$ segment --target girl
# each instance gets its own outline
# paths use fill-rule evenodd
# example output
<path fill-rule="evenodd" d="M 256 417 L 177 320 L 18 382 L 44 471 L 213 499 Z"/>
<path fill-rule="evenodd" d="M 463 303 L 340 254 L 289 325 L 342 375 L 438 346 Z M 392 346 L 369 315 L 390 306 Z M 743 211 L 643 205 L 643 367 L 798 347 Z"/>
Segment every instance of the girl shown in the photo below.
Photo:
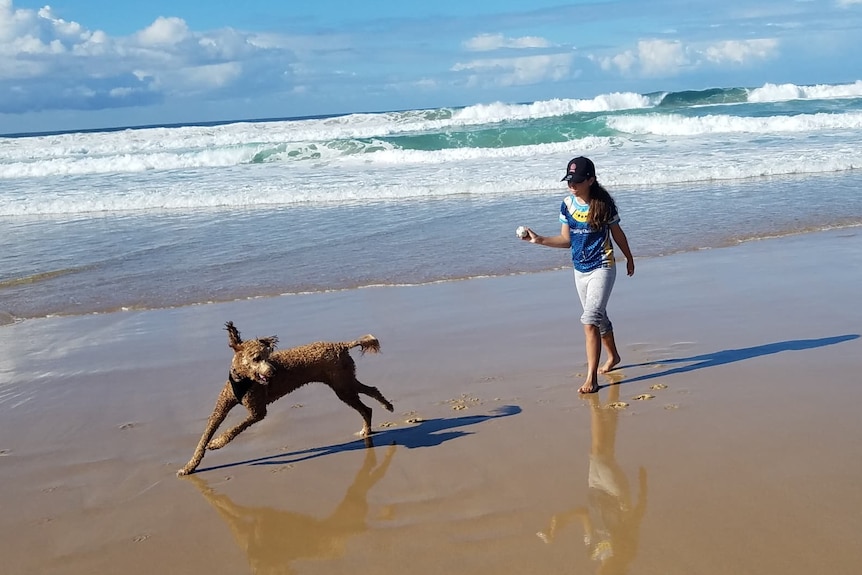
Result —
<path fill-rule="evenodd" d="M 559 235 L 551 237 L 538 235 L 527 226 L 523 240 L 536 244 L 559 248 L 570 248 L 574 269 L 575 284 L 583 309 L 581 322 L 584 326 L 588 372 L 586 380 L 579 389 L 579 393 L 592 393 L 598 390 L 598 374 L 607 373 L 620 363 L 621 358 L 616 347 L 612 324 L 607 315 L 606 308 L 616 277 L 614 242 L 625 257 L 627 276 L 633 276 L 635 267 L 626 236 L 619 224 L 620 220 L 614 200 L 604 187 L 597 182 L 594 163 L 582 155 L 568 162 L 566 174 L 562 180 L 567 182 L 570 193 L 562 202 L 560 213 L 561 230 Z M 607 361 L 599 367 L 602 346 L 607 352 Z"/>

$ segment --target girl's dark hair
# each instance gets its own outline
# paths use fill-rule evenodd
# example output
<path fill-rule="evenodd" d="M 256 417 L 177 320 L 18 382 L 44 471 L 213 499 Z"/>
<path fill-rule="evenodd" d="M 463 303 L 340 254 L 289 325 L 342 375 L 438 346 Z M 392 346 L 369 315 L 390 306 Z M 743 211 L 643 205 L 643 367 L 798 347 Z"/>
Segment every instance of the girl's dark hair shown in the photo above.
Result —
<path fill-rule="evenodd" d="M 614 200 L 607 190 L 595 179 L 590 187 L 590 198 L 588 216 L 588 221 L 590 228 L 596 230 L 609 223 L 614 215 L 617 211 L 616 205 Z"/>

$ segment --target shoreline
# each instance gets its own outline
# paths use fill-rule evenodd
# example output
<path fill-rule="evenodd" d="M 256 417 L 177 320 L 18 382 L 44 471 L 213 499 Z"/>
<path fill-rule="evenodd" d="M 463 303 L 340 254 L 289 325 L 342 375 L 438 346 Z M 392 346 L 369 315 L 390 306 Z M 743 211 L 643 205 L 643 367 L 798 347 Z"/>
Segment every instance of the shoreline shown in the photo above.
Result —
<path fill-rule="evenodd" d="M 367 283 L 327 289 L 305 289 L 278 293 L 274 292 L 258 292 L 222 299 L 208 299 L 202 301 L 177 302 L 151 306 L 126 304 L 117 307 L 47 312 L 43 315 L 30 315 L 20 316 L 0 307 L 0 329 L 6 326 L 27 321 L 67 317 L 67 318 L 125 313 L 153 312 L 216 305 L 231 304 L 291 297 L 299 297 L 337 293 L 347 293 L 358 290 L 416 288 L 441 284 L 505 278 L 541 274 L 564 272 L 571 267 L 566 258 L 561 258 L 561 266 L 514 271 L 491 272 L 474 275 L 444 277 L 422 281 L 402 283 Z M 637 257 L 639 261 L 654 261 L 660 258 L 731 248 L 755 242 L 778 240 L 813 234 L 847 231 L 851 232 L 857 229 L 862 229 L 862 223 L 851 221 L 847 223 L 836 223 L 809 229 L 776 233 L 766 233 L 746 238 L 727 238 L 723 243 Z"/>
<path fill-rule="evenodd" d="M 9 573 L 202 572 L 260 573 L 287 568 L 297 573 L 333 573 L 363 564 L 371 571 L 544 572 L 596 569 L 603 556 L 611 573 L 853 573 L 862 560 L 853 537 L 860 525 L 862 460 L 856 456 L 862 424 L 856 415 L 861 327 L 855 314 L 862 263 L 862 233 L 845 228 L 643 260 L 633 278 L 619 276 L 609 308 L 623 359 L 597 395 L 578 397 L 584 366 L 579 306 L 568 270 L 396 288 L 377 288 L 150 311 L 27 320 L 0 328 L 0 475 L 6 488 L 0 496 L 0 563 Z M 221 451 L 208 452 L 196 474 L 180 480 L 173 475 L 189 458 L 227 373 L 230 355 L 223 323 L 233 319 L 245 338 L 278 334 L 281 348 L 322 339 L 346 340 L 371 332 L 381 340 L 382 354 L 355 357 L 360 381 L 377 387 L 396 405 L 393 414 L 374 406 L 374 449 L 364 449 L 354 435 L 360 419 L 321 385 L 306 386 L 273 404 L 269 415 Z M 605 506 L 589 470 L 599 460 L 615 478 L 614 508 Z M 584 546 L 583 510 L 597 523 L 593 541 Z M 600 530 L 601 513 L 618 513 L 620 528 Z M 827 260 L 839 264 L 824 271 L 799 264 Z M 619 411 L 607 407 L 616 400 L 629 404 Z"/>

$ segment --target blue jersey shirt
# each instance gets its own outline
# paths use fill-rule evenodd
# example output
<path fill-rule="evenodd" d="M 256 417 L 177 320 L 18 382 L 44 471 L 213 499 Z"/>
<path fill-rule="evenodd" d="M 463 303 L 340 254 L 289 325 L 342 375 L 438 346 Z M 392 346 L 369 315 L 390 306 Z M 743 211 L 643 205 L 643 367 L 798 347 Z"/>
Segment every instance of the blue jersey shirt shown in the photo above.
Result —
<path fill-rule="evenodd" d="M 572 194 L 565 198 L 562 203 L 560 213 L 560 222 L 569 226 L 571 243 L 571 254 L 574 268 L 581 272 L 588 272 L 601 267 L 609 267 L 616 265 L 610 231 L 610 226 L 618 224 L 620 220 L 618 213 L 614 210 L 608 223 L 596 230 L 591 229 L 588 222 L 588 214 L 589 208 L 588 204 L 583 204 Z"/>

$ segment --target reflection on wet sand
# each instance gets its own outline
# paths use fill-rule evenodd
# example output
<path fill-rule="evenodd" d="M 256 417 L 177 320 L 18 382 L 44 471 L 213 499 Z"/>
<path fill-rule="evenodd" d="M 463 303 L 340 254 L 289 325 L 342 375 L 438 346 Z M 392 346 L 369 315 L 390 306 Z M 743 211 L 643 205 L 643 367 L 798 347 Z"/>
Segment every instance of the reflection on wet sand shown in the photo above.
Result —
<path fill-rule="evenodd" d="M 636 555 L 640 526 L 647 505 L 647 474 L 643 466 L 639 469 L 637 501 L 632 501 L 629 481 L 616 459 L 615 446 L 619 410 L 609 406 L 619 401 L 619 385 L 610 386 L 607 404 L 603 406 L 597 393 L 586 396 L 590 404 L 591 420 L 591 444 L 588 482 L 589 488 L 588 505 L 581 505 L 553 516 L 548 529 L 536 534 L 548 544 L 558 543 L 563 530 L 573 521 L 578 520 L 582 524 L 584 532 L 584 542 L 592 559 L 598 562 L 597 573 L 619 575 L 624 575 Z"/>
<path fill-rule="evenodd" d="M 324 559 L 337 557 L 343 554 L 348 539 L 367 530 L 366 520 L 368 509 L 367 497 L 370 490 L 385 475 L 397 447 L 393 445 L 387 447 L 383 462 L 378 466 L 375 448 L 366 449 L 364 461 L 343 499 L 330 516 L 320 519 L 312 516 L 266 507 L 254 507 L 238 505 L 225 495 L 219 494 L 196 474 L 188 477 L 229 526 L 239 547 L 243 549 L 255 574 L 284 574 L 293 573 L 291 563 L 300 559 Z"/>

